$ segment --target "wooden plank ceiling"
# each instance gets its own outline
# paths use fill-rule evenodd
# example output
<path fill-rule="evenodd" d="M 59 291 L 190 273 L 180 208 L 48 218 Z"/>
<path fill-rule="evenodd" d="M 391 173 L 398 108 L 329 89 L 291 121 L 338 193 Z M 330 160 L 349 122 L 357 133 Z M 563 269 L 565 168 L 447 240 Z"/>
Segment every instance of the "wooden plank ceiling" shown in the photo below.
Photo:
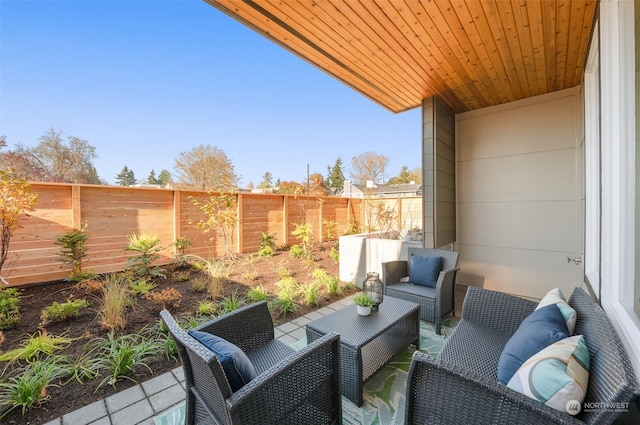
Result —
<path fill-rule="evenodd" d="M 423 99 L 436 95 L 453 111 L 457 113 L 516 100 L 576 86 L 581 80 L 597 4 L 596 0 L 354 0 L 204 0 L 215 7 L 277 43 L 393 112 L 399 112 L 420 106 Z"/>

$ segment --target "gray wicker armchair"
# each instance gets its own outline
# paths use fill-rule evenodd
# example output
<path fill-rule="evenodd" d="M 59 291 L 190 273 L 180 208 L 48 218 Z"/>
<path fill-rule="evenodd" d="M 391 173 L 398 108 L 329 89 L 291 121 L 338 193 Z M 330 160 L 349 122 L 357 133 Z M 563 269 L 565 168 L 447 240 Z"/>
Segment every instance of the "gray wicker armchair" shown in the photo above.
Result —
<path fill-rule="evenodd" d="M 569 301 L 578 314 L 574 335 L 584 335 L 590 356 L 590 370 L 588 386 L 582 410 L 575 417 L 557 410 L 497 382 L 497 367 L 500 354 L 507 341 L 521 323 L 535 308 L 538 303 L 498 292 L 469 287 L 464 303 L 461 321 L 437 357 L 419 352 L 414 353 L 407 379 L 407 387 L 405 424 L 436 424 L 440 425 L 469 423 L 478 424 L 612 424 L 620 414 L 616 407 L 629 406 L 640 393 L 640 389 L 624 346 L 603 310 L 580 288 L 575 289 Z"/>
<path fill-rule="evenodd" d="M 442 257 L 444 262 L 435 288 L 416 285 L 410 282 L 401 282 L 401 279 L 410 276 L 410 261 L 392 261 L 382 263 L 382 278 L 385 289 L 385 294 L 393 297 L 402 299 L 416 303 L 420 305 L 420 319 L 435 323 L 436 333 L 440 336 L 442 319 L 450 314 L 454 314 L 455 304 L 455 282 L 459 252 L 425 248 L 417 248 L 409 247 L 408 252 L 409 259 L 414 255 L 426 257 Z"/>
<path fill-rule="evenodd" d="M 163 310 L 160 314 L 177 344 L 179 355 L 184 369 L 186 389 L 186 424 L 261 424 L 342 424 L 339 365 L 339 335 L 330 334 L 310 344 L 298 352 L 274 338 L 273 323 L 265 301 L 249 305 L 199 326 L 194 329 L 214 334 L 238 346 L 253 363 L 258 376 L 236 391 L 232 391 L 222 366 L 216 355 L 181 328 L 168 311 Z"/>

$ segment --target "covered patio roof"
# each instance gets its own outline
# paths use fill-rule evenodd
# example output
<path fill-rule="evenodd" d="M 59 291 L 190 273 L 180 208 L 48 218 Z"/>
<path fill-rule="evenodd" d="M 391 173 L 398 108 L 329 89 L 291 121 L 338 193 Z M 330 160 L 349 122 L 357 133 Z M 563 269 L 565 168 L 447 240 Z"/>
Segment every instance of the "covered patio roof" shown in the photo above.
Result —
<path fill-rule="evenodd" d="M 399 112 L 420 106 L 423 99 L 437 95 L 455 114 L 576 86 L 580 84 L 597 5 L 597 0 L 427 0 L 423 1 L 411 0 L 204 0 L 215 7 L 265 36 L 391 111 Z"/>

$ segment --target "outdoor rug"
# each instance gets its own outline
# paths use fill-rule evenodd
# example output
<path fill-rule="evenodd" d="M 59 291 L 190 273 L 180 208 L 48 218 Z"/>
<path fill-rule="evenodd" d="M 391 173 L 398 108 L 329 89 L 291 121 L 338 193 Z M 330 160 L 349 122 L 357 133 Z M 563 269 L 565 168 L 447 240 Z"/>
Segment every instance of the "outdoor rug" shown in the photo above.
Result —
<path fill-rule="evenodd" d="M 404 424 L 406 379 L 410 364 L 411 358 L 415 348 L 410 346 L 370 379 L 364 386 L 364 403 L 360 408 L 343 396 L 343 424 L 348 425 L 379 425 Z M 448 318 L 443 323 L 441 336 L 436 334 L 434 324 L 427 322 L 421 321 L 420 328 L 420 341 L 421 351 L 434 355 L 438 354 L 457 323 L 458 318 Z M 157 425 L 180 425 L 184 424 L 185 407 L 184 402 L 155 417 L 153 422 Z M 306 341 L 302 340 L 292 345 L 293 348 L 298 350 L 306 345 Z"/>

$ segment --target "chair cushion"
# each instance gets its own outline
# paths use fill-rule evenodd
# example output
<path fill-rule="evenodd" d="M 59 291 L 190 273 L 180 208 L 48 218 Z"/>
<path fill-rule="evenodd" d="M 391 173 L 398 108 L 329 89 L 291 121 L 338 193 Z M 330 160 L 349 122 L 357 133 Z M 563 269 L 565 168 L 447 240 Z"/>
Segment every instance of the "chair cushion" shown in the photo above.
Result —
<path fill-rule="evenodd" d="M 409 273 L 410 282 L 419 285 L 432 287 L 436 287 L 439 275 L 442 269 L 443 263 L 443 257 L 430 257 L 415 255 L 410 256 Z"/>
<path fill-rule="evenodd" d="M 557 342 L 545 348 L 526 361 L 518 370 L 507 385 L 511 388 L 562 412 L 568 412 L 567 403 L 576 401 L 581 405 L 585 398 L 589 377 L 590 359 L 583 335 L 576 335 Z"/>
<path fill-rule="evenodd" d="M 555 304 L 560 310 L 565 320 L 570 335 L 572 335 L 574 331 L 577 317 L 576 312 L 567 302 L 564 296 L 559 288 L 554 288 L 545 295 L 536 308 L 537 309 L 544 307 L 551 304 Z"/>
<path fill-rule="evenodd" d="M 243 351 L 238 347 L 232 343 L 224 339 L 206 332 L 191 330 L 188 333 L 214 353 L 222 365 L 228 381 L 233 392 L 238 390 L 257 376 L 255 369 L 252 363 Z"/>
<path fill-rule="evenodd" d="M 566 323 L 559 309 L 554 305 L 549 305 L 536 310 L 523 320 L 519 327 L 506 344 L 498 361 L 498 369 L 497 374 L 499 382 L 506 385 L 521 365 L 533 355 L 548 346 L 569 336 L 569 334 Z"/>

